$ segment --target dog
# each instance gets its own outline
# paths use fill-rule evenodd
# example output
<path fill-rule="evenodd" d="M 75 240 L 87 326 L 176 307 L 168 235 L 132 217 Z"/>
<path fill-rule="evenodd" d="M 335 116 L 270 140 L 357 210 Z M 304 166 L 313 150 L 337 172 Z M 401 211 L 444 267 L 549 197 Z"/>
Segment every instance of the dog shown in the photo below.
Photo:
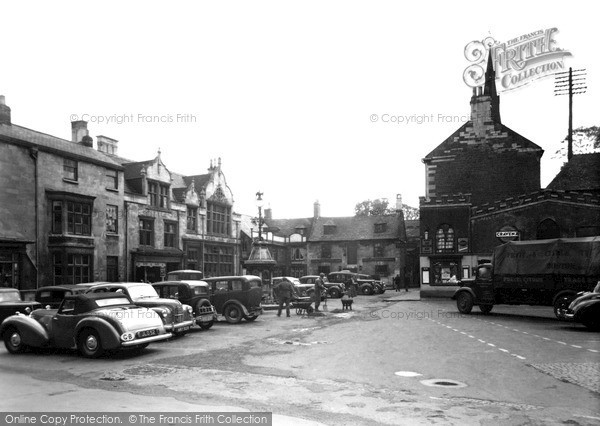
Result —
<path fill-rule="evenodd" d="M 342 304 L 342 310 L 352 310 L 353 299 L 346 295 L 344 295 L 341 300 Z"/>

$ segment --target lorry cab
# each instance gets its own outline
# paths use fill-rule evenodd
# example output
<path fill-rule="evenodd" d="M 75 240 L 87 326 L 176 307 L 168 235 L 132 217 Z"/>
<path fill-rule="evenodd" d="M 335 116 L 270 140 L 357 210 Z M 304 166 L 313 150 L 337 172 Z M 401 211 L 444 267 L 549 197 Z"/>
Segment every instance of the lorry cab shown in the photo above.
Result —
<path fill-rule="evenodd" d="M 489 313 L 492 309 L 493 305 L 495 301 L 493 283 L 493 273 L 492 264 L 486 263 L 478 266 L 476 269 L 474 278 L 462 280 L 462 286 L 453 294 L 452 299 L 457 300 L 457 306 L 460 312 L 466 314 L 470 313 L 474 305 L 478 305 L 480 309 L 483 313 Z"/>

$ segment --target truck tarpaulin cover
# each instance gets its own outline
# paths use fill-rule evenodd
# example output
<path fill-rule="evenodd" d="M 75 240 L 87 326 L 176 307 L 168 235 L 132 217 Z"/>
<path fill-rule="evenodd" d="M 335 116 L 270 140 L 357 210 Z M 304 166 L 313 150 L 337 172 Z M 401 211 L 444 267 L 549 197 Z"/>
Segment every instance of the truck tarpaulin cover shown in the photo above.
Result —
<path fill-rule="evenodd" d="M 548 274 L 571 275 L 600 276 L 600 237 L 587 237 L 583 238 L 571 238 L 510 242 L 495 248 L 493 263 L 495 274 L 504 275 L 543 275 Z"/>

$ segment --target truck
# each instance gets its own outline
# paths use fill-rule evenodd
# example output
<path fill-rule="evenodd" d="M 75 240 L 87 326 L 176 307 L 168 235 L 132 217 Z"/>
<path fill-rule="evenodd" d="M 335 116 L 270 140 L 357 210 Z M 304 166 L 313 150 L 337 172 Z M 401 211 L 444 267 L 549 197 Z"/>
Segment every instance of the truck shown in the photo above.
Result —
<path fill-rule="evenodd" d="M 461 285 L 451 297 L 456 300 L 458 311 L 468 315 L 476 304 L 484 314 L 490 313 L 494 305 L 503 304 L 518 305 L 522 304 L 531 305 L 553 306 L 555 315 L 562 319 L 569 305 L 579 292 L 592 290 L 600 278 L 600 236 L 598 237 L 564 238 L 542 240 L 516 241 L 509 242 L 496 247 L 490 263 L 484 263 L 477 266 L 474 278 L 462 280 Z"/>

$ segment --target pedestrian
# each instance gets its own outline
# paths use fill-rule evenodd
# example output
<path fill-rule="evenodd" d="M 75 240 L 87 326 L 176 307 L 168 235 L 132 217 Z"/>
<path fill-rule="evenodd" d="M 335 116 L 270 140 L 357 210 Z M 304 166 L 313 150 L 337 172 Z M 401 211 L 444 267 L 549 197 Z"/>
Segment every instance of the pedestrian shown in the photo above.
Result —
<path fill-rule="evenodd" d="M 358 289 L 358 283 L 356 275 L 352 275 L 350 282 L 349 291 L 349 297 L 353 298 L 356 297 Z"/>
<path fill-rule="evenodd" d="M 393 281 L 396 293 L 397 292 L 399 292 L 401 287 L 401 278 L 399 273 L 394 277 Z"/>
<path fill-rule="evenodd" d="M 319 311 L 319 308 L 322 294 L 326 294 L 326 287 L 324 283 L 324 279 L 325 275 L 324 273 L 320 273 L 320 275 L 315 282 L 314 290 L 315 302 L 315 311 Z"/>
<path fill-rule="evenodd" d="M 285 279 L 277 286 L 276 290 L 279 301 L 279 304 L 277 316 L 281 316 L 281 314 L 284 304 L 286 308 L 286 316 L 290 318 L 290 303 L 293 297 L 297 295 L 296 290 L 293 284 Z"/>

